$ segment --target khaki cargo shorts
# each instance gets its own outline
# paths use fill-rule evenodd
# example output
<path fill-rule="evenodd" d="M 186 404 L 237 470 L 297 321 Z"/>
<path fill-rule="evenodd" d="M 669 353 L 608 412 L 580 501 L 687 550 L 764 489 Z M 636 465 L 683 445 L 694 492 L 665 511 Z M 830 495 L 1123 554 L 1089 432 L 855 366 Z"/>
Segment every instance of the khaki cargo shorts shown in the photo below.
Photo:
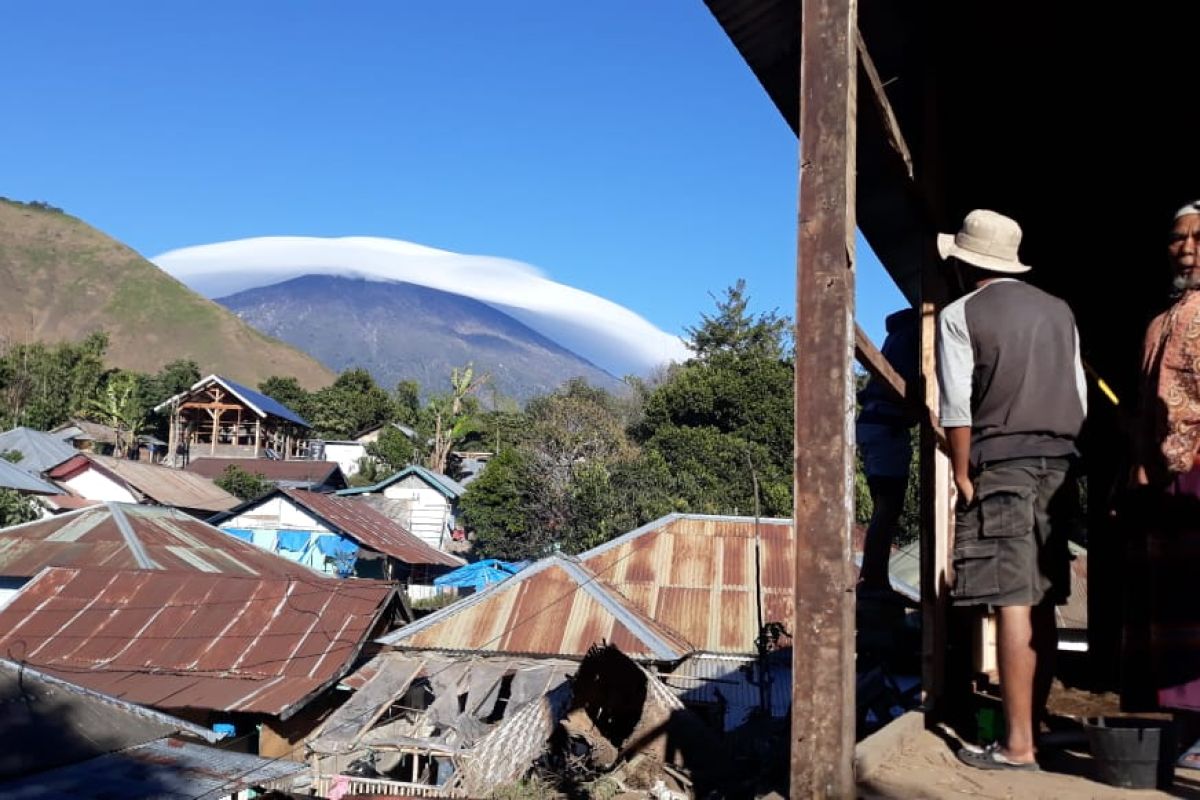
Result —
<path fill-rule="evenodd" d="M 951 596 L 954 605 L 1035 606 L 1044 602 L 1065 603 L 1070 592 L 1070 560 L 1067 536 L 1071 511 L 1067 491 L 1068 460 L 1055 458 L 1024 458 L 987 464 L 974 478 L 975 496 L 971 505 L 956 511 L 955 539 L 952 554 L 954 574 Z"/>

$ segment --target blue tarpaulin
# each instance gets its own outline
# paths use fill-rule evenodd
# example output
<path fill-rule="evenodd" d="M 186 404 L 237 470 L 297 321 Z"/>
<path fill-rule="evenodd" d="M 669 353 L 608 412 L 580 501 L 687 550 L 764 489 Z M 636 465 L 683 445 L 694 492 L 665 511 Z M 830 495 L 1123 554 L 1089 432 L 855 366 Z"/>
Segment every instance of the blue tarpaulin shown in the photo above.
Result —
<path fill-rule="evenodd" d="M 434 586 L 472 588 L 478 591 L 490 584 L 499 582 L 518 572 L 522 565 L 501 561 L 497 559 L 486 559 L 468 564 L 434 579 Z"/>
<path fill-rule="evenodd" d="M 248 529 L 232 528 L 222 528 L 225 532 L 247 542 L 253 542 L 253 535 L 252 531 Z"/>
<path fill-rule="evenodd" d="M 357 554 L 358 546 L 354 541 L 334 535 L 323 535 L 317 538 L 317 549 L 324 555 L 331 558 L 348 558 Z"/>
<path fill-rule="evenodd" d="M 284 531 L 282 530 L 277 532 L 277 548 L 279 551 L 296 552 L 305 552 L 313 532 L 308 531 Z"/>
<path fill-rule="evenodd" d="M 334 561 L 338 575 L 346 577 L 353 573 L 359 547 L 354 541 L 330 534 L 318 536 L 316 543 L 318 551 L 329 559 Z"/>

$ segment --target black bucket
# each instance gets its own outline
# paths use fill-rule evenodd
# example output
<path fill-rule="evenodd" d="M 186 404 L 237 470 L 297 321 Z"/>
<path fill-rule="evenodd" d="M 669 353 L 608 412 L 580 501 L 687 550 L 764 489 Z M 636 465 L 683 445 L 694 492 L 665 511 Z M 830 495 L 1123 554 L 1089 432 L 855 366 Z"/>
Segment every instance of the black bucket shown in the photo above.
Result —
<path fill-rule="evenodd" d="M 1099 780 L 1111 786 L 1134 789 L 1169 789 L 1174 781 L 1175 749 L 1174 730 L 1171 721 L 1128 717 L 1103 717 L 1089 720 L 1084 725 Z"/>

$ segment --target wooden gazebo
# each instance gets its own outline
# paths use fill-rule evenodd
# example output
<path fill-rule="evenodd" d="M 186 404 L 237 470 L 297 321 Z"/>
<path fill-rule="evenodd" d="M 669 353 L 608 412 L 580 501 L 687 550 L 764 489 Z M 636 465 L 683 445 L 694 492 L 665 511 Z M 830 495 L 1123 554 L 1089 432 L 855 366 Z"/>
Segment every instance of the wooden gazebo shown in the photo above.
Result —
<path fill-rule="evenodd" d="M 272 398 L 218 375 L 210 375 L 197 382 L 189 389 L 161 403 L 154 411 L 169 413 L 168 461 L 177 466 L 183 466 L 194 456 L 258 458 L 264 456 L 286 460 L 300 456 L 306 443 L 306 435 L 311 426 L 297 413 Z"/>

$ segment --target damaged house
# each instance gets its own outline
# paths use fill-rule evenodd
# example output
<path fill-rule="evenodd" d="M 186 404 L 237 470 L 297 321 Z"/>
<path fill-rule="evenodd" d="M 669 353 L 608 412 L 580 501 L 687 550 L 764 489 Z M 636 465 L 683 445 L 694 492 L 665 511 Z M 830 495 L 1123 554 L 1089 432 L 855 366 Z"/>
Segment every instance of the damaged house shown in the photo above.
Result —
<path fill-rule="evenodd" d="M 712 733 L 735 730 L 754 718 L 785 717 L 790 701 L 790 637 L 785 627 L 792 608 L 792 531 L 790 521 L 675 514 L 665 517 L 576 557 L 552 556 L 378 640 L 390 648 L 342 684 L 357 693 L 329 719 L 309 744 L 317 760 L 317 781 L 329 785 L 341 776 L 363 792 L 388 782 L 438 788 L 446 796 L 521 777 L 552 735 L 568 735 L 558 723 L 567 719 L 573 735 L 587 732 L 576 715 L 583 703 L 569 680 L 599 645 L 621 653 L 648 682 L 642 698 L 665 708 L 660 714 L 684 718 Z M 492 766 L 489 749 L 507 736 L 505 771 Z"/>

